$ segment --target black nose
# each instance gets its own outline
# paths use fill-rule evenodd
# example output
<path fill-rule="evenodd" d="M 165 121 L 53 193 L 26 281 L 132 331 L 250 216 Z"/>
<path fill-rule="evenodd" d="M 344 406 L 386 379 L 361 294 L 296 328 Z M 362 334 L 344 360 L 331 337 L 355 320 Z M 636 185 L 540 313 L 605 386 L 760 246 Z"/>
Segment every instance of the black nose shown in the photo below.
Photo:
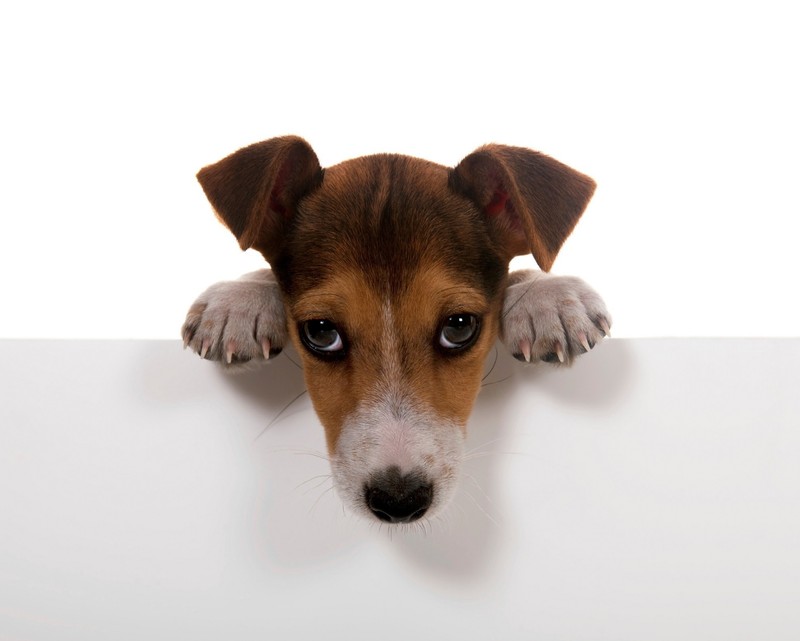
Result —
<path fill-rule="evenodd" d="M 365 487 L 365 499 L 369 508 L 377 518 L 383 521 L 394 523 L 407 523 L 421 518 L 426 512 L 430 506 L 433 498 L 433 487 L 421 474 L 412 472 L 403 476 L 398 467 L 392 467 L 387 470 L 371 477 L 370 481 Z"/>

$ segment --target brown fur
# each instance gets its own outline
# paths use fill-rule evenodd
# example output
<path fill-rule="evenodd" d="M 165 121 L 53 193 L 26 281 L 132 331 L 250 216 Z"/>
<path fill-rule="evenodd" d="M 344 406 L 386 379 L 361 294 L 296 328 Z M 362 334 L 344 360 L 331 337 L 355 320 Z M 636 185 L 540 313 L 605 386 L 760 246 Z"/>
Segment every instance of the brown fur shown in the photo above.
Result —
<path fill-rule="evenodd" d="M 285 314 L 285 325 L 303 360 L 305 385 L 325 430 L 335 485 L 350 506 L 393 522 L 417 519 L 429 509 L 438 510 L 452 493 L 463 446 L 464 430 L 481 381 L 482 366 L 501 329 L 501 310 L 505 308 L 504 337 L 528 360 L 532 352 L 564 360 L 596 334 L 605 310 L 596 304 L 594 318 L 571 311 L 573 291 L 587 300 L 594 300 L 583 285 L 571 285 L 564 301 L 557 300 L 545 309 L 528 301 L 542 288 L 527 287 L 508 308 L 508 264 L 512 256 L 531 252 L 545 272 L 550 267 L 594 191 L 592 179 L 532 150 L 489 144 L 468 156 L 454 170 L 424 160 L 388 154 L 353 159 L 323 170 L 309 144 L 294 136 L 273 139 L 247 147 L 204 169 L 197 176 L 217 214 L 236 236 L 242 248 L 255 247 L 273 267 L 269 276 L 254 276 L 239 283 L 212 285 L 186 317 L 184 339 L 204 356 L 230 362 L 248 345 L 247 358 L 254 358 L 253 346 L 265 354 L 285 337 L 283 313 L 276 313 L 275 300 Z M 449 316 L 477 319 L 478 333 L 460 347 L 440 339 Z M 336 338 L 334 353 L 304 343 L 302 332 L 311 323 Z M 548 330 L 546 343 L 531 335 L 529 319 L 542 314 L 548 320 L 534 331 Z M 261 301 L 239 299 L 264 292 Z"/>
<path fill-rule="evenodd" d="M 466 158 L 453 170 L 419 159 L 394 155 L 380 155 L 353 159 L 322 171 L 311 147 L 301 138 L 289 136 L 251 145 L 200 171 L 197 177 L 221 219 L 238 238 L 242 248 L 255 247 L 270 261 L 285 296 L 290 333 L 303 357 L 309 393 L 327 433 L 328 444 L 333 452 L 344 417 L 351 413 L 382 371 L 383 351 L 380 319 L 389 300 L 403 357 L 403 373 L 414 396 L 438 413 L 464 425 L 478 390 L 483 359 L 496 338 L 509 258 L 530 251 L 546 271 L 580 216 L 595 187 L 591 179 L 539 153 L 519 148 L 488 144 Z M 325 362 L 308 353 L 299 343 L 297 323 L 316 318 L 330 319 L 346 333 L 354 354 L 344 362 Z M 471 350 L 459 355 L 441 354 L 435 343 L 441 319 L 458 312 L 477 313 L 483 318 L 480 340 Z"/>
<path fill-rule="evenodd" d="M 437 264 L 421 265 L 399 296 L 391 301 L 391 316 L 396 320 L 394 340 L 387 345 L 386 328 L 375 319 L 383 319 L 388 302 L 360 271 L 350 271 L 335 275 L 289 304 L 289 326 L 293 340 L 304 359 L 304 369 L 307 388 L 326 431 L 329 451 L 334 452 L 343 422 L 363 401 L 375 401 L 375 382 L 387 377 L 386 364 L 394 358 L 399 359 L 404 386 L 410 396 L 439 416 L 447 417 L 464 428 L 478 390 L 483 363 L 497 336 L 497 319 L 502 298 L 487 300 L 482 292 L 443 272 Z M 299 340 L 297 327 L 304 321 L 317 318 L 331 319 L 345 335 L 351 346 L 349 358 L 344 362 L 327 362 L 306 354 Z M 462 355 L 446 355 L 436 345 L 441 319 L 465 309 L 485 317 L 477 343 Z"/>

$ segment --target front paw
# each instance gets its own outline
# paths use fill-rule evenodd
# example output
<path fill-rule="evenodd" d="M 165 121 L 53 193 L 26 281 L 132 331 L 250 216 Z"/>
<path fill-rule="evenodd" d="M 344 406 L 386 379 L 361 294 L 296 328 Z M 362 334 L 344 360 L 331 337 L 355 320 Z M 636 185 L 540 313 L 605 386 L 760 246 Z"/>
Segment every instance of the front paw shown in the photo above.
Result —
<path fill-rule="evenodd" d="M 610 332 L 611 318 L 601 297 L 580 278 L 565 276 L 554 276 L 538 272 L 531 272 L 506 289 L 502 319 L 502 339 L 515 358 L 526 362 L 541 361 L 552 363 L 570 364 L 577 356 L 589 351 Z"/>
<path fill-rule="evenodd" d="M 252 362 L 263 362 L 280 353 L 287 340 L 286 319 L 280 291 L 274 279 L 265 277 L 262 272 L 244 277 L 240 280 L 216 283 L 201 294 L 188 311 L 182 330 L 184 346 L 190 348 L 204 359 L 217 361 L 226 366 L 234 366 Z"/>

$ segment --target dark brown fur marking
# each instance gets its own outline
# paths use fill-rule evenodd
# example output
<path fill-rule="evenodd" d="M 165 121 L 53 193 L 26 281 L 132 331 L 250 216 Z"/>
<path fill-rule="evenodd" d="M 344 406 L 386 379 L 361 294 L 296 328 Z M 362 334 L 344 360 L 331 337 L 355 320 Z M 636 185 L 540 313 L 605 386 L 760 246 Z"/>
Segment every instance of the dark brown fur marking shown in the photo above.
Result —
<path fill-rule="evenodd" d="M 487 229 L 488 223 L 472 202 L 448 189 L 448 169 L 427 161 L 400 156 L 381 155 L 355 159 L 327 169 L 322 185 L 298 205 L 295 221 L 285 237 L 285 242 L 272 264 L 284 290 L 291 298 L 312 287 L 330 275 L 352 266 L 359 266 L 373 286 L 391 296 L 408 285 L 408 272 L 424 262 L 434 260 L 450 271 L 457 272 L 489 295 L 496 290 L 507 270 L 507 265 Z"/>
<path fill-rule="evenodd" d="M 311 147 L 301 138 L 290 136 L 253 144 L 200 171 L 198 177 L 211 203 L 244 248 L 254 247 L 269 260 L 284 296 L 290 332 L 304 360 L 307 388 L 326 432 L 329 448 L 334 452 L 344 421 L 362 403 L 392 387 L 451 424 L 465 425 L 480 384 L 482 364 L 497 335 L 509 259 L 531 251 L 543 270 L 547 270 L 593 194 L 593 180 L 540 153 L 516 147 L 488 145 L 467 156 L 454 170 L 424 160 L 396 155 L 378 155 L 352 159 L 322 171 Z M 296 323 L 314 319 L 330 319 L 345 335 L 350 349 L 343 361 L 325 362 L 308 353 L 299 343 Z M 454 313 L 471 313 L 482 317 L 482 331 L 475 345 L 459 354 L 444 355 L 435 343 L 443 319 Z"/>
<path fill-rule="evenodd" d="M 390 299 L 361 272 L 350 269 L 331 277 L 288 304 L 291 335 L 303 357 L 306 383 L 315 408 L 325 428 L 330 451 L 334 452 L 344 422 L 363 402 L 379 403 L 387 387 L 397 386 L 416 404 L 449 421 L 464 427 L 479 387 L 483 363 L 497 336 L 502 289 L 491 298 L 456 275 L 447 273 L 435 262 L 427 264 L 420 263 L 402 290 Z M 300 345 L 297 327 L 300 322 L 321 317 L 330 319 L 337 325 L 347 344 L 348 357 L 341 361 L 324 361 L 309 354 Z M 442 319 L 457 312 L 469 312 L 481 316 L 483 325 L 477 343 L 464 353 L 448 355 L 435 348 Z M 391 328 L 384 325 L 388 307 L 393 321 Z M 398 370 L 392 370 L 390 363 L 399 365 Z"/>

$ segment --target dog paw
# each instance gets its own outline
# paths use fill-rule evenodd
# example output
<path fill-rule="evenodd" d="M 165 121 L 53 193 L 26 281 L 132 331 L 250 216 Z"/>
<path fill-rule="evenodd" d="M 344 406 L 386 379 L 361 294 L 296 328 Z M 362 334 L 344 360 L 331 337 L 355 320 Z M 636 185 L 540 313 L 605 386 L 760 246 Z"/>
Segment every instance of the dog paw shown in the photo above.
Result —
<path fill-rule="evenodd" d="M 540 361 L 559 364 L 569 364 L 579 355 L 589 351 L 610 332 L 611 318 L 601 297 L 580 278 L 565 276 L 553 276 L 538 271 L 511 274 L 511 282 L 506 291 L 502 316 L 501 331 L 502 339 L 515 358 L 524 362 Z"/>
<path fill-rule="evenodd" d="M 287 340 L 286 321 L 282 298 L 277 284 L 269 271 L 264 270 L 243 276 L 240 280 L 216 283 L 200 295 L 190 308 L 182 328 L 184 347 L 190 348 L 204 359 L 220 362 L 227 367 L 234 367 L 249 363 L 263 362 L 280 353 Z"/>

